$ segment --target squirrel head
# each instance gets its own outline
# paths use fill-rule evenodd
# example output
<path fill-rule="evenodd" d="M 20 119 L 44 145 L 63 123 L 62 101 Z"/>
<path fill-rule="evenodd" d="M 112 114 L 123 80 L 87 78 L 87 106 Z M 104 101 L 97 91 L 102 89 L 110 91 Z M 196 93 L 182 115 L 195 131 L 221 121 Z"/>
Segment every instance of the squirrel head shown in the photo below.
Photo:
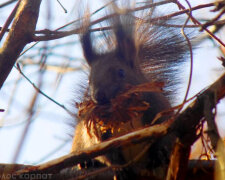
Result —
<path fill-rule="evenodd" d="M 131 20 L 126 17 L 125 23 L 121 22 L 120 15 L 114 21 L 112 28 L 115 36 L 115 40 L 116 48 L 110 52 L 99 54 L 94 50 L 91 35 L 90 28 L 85 32 L 81 38 L 81 41 L 85 58 L 90 68 L 89 84 L 91 97 L 94 102 L 101 105 L 109 103 L 111 99 L 115 98 L 120 92 L 124 91 L 126 85 L 136 85 L 145 82 L 145 79 L 143 75 L 140 70 L 138 62 L 138 51 L 135 44 L 134 33 Z M 130 27 L 124 27 L 129 24 Z"/>

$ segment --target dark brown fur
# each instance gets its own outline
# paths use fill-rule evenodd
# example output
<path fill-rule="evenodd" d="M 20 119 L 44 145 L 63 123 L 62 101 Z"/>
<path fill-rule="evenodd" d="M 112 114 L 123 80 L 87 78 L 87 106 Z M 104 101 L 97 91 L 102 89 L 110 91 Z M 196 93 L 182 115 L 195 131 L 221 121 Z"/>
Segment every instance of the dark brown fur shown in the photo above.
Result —
<path fill-rule="evenodd" d="M 113 137 L 125 134 L 136 129 L 149 125 L 152 121 L 156 114 L 171 107 L 170 98 L 173 94 L 170 93 L 176 88 L 178 70 L 180 66 L 185 60 L 187 53 L 187 46 L 185 40 L 180 34 L 178 30 L 150 24 L 150 19 L 138 20 L 134 18 L 131 14 L 127 14 L 119 15 L 109 20 L 112 30 L 105 36 L 108 36 L 105 41 L 107 47 L 111 47 L 111 44 L 114 44 L 114 48 L 104 52 L 98 52 L 93 44 L 93 38 L 90 31 L 91 26 L 87 26 L 81 38 L 81 42 L 85 58 L 90 67 L 89 86 L 91 99 L 98 106 L 110 105 L 113 98 L 114 99 L 125 90 L 126 85 L 132 85 L 134 86 L 148 82 L 165 82 L 165 87 L 164 92 L 153 92 L 143 93 L 141 98 L 150 105 L 149 109 L 143 113 L 142 118 L 130 120 L 134 125 L 129 125 L 132 123 L 125 123 L 122 128 L 125 129 L 117 133 L 103 132 L 99 139 L 94 132 L 94 126 L 87 127 L 84 120 L 80 119 L 76 128 L 73 144 L 72 151 L 79 151 Z M 173 137 L 165 137 L 153 145 L 140 161 L 120 173 L 116 173 L 119 179 L 138 179 L 139 169 L 148 169 L 153 170 L 157 178 L 163 178 L 166 172 L 162 173 L 162 168 L 158 170 L 157 168 L 162 166 L 162 164 L 168 164 L 170 151 L 173 143 Z M 136 156 L 148 143 L 141 143 L 143 144 L 129 146 L 125 148 L 116 150 L 111 153 L 97 159 L 104 164 L 108 165 L 115 164 L 124 164 Z M 163 121 L 169 117 L 162 117 L 157 123 Z M 128 152 L 132 151 L 128 156 Z"/>

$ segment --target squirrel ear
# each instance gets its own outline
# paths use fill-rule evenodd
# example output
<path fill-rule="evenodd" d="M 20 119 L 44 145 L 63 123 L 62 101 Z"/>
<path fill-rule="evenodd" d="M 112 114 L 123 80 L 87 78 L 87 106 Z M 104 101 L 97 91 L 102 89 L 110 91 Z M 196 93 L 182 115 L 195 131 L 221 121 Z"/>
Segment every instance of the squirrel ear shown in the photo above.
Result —
<path fill-rule="evenodd" d="M 137 51 L 135 46 L 134 33 L 134 26 L 135 28 L 133 17 L 132 19 L 131 15 L 118 15 L 115 19 L 115 24 L 114 31 L 116 36 L 117 46 L 117 52 L 120 57 L 122 57 L 125 62 L 132 67 L 136 66 L 135 65 L 134 63 Z"/>
<path fill-rule="evenodd" d="M 90 15 L 89 10 L 88 8 L 84 14 L 84 17 L 80 18 L 81 19 L 82 19 L 80 26 L 81 26 L 81 32 L 80 39 L 83 51 L 84 56 L 88 64 L 91 65 L 96 58 L 97 54 L 94 50 L 92 43 L 90 27 L 91 27 L 90 19 Z"/>
<path fill-rule="evenodd" d="M 87 30 L 81 37 L 81 44 L 83 49 L 83 53 L 86 60 L 89 65 L 91 65 L 94 60 L 95 60 L 97 55 L 93 48 L 91 40 L 91 37 L 90 30 Z"/>

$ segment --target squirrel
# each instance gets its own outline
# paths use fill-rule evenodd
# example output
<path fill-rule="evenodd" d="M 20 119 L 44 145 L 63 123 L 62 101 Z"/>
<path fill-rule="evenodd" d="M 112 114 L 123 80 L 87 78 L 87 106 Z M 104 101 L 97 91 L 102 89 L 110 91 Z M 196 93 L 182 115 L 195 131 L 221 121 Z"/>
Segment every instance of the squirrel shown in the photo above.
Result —
<path fill-rule="evenodd" d="M 153 120 L 159 112 L 165 111 L 171 108 L 172 101 L 174 94 L 174 89 L 177 89 L 179 74 L 179 68 L 184 63 L 188 56 L 188 46 L 186 41 L 177 28 L 163 26 L 158 24 L 164 24 L 171 20 L 159 20 L 154 23 L 151 19 L 154 19 L 150 10 L 149 14 L 144 17 L 135 17 L 131 12 L 119 13 L 114 6 L 113 11 L 115 15 L 107 20 L 109 24 L 110 29 L 103 33 L 105 37 L 102 44 L 109 49 L 98 51 L 97 49 L 94 36 L 91 30 L 90 17 L 86 18 L 83 28 L 83 32 L 81 36 L 81 43 L 85 59 L 90 69 L 88 91 L 85 96 L 83 101 L 80 105 L 79 110 L 78 122 L 76 128 L 71 151 L 74 152 L 80 151 L 93 145 L 125 134 L 152 124 L 160 123 L 168 119 L 169 115 L 162 116 L 155 123 Z M 141 173 L 143 177 L 150 177 L 142 174 L 142 169 L 149 169 L 157 179 L 165 179 L 165 174 L 157 167 L 162 167 L 162 164 L 168 164 L 169 160 L 169 152 L 171 151 L 174 141 L 174 137 L 163 137 L 151 146 L 138 161 L 123 169 L 115 172 L 114 179 L 139 179 Z M 145 142 L 138 144 L 132 144 L 126 147 L 121 147 L 112 152 L 100 157 L 96 157 L 96 161 L 105 166 L 118 165 L 123 165 L 136 157 L 149 143 Z M 123 99 L 123 94 L 138 86 L 141 90 L 141 85 L 149 84 L 153 86 L 153 90 L 141 92 L 142 90 L 129 94 L 128 98 Z M 144 107 L 143 110 L 125 110 L 129 106 L 138 106 Z M 159 85 L 162 82 L 164 86 Z M 164 89 L 160 91 L 157 89 Z"/>

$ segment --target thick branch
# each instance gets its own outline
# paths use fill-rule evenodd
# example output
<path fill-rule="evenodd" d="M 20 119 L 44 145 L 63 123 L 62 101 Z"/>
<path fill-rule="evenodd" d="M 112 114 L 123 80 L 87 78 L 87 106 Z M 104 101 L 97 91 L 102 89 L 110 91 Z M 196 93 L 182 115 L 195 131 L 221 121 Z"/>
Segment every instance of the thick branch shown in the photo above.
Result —
<path fill-rule="evenodd" d="M 170 133 L 176 133 L 176 135 L 180 140 L 176 145 L 173 152 L 172 151 L 172 156 L 168 170 L 167 179 L 168 180 L 184 179 L 186 174 L 187 168 L 187 163 L 190 151 L 191 146 L 196 140 L 198 136 L 196 131 L 201 119 L 204 117 L 208 118 L 210 113 L 219 101 L 219 100 L 225 96 L 225 73 L 222 77 L 213 84 L 206 90 L 200 94 L 194 102 L 182 113 L 178 117 L 174 122 L 171 128 Z M 207 111 L 204 109 L 207 105 Z M 212 102 L 209 101 L 210 98 Z M 212 121 L 214 122 L 214 118 Z"/>
<path fill-rule="evenodd" d="M 3 45 L 0 50 L 0 89 L 9 74 L 19 55 L 21 51 L 22 51 L 26 44 L 30 42 L 34 33 L 36 26 L 37 21 L 38 19 L 39 11 L 41 0 L 22 0 L 18 9 L 16 15 L 9 33 Z"/>
<path fill-rule="evenodd" d="M 73 153 L 69 154 L 57 159 L 35 167 L 26 169 L 18 173 L 25 173 L 57 173 L 62 169 L 73 166 L 84 161 L 106 153 L 107 152 L 108 152 L 113 149 L 111 148 L 116 148 L 121 146 L 125 146 L 131 143 L 138 143 L 145 140 L 151 138 L 149 139 L 153 141 L 152 142 L 156 141 L 158 137 L 165 135 L 172 122 L 172 120 L 156 125 L 132 132 L 123 136 L 104 142 L 103 143 L 92 146 L 84 151 L 76 153 Z"/>
<path fill-rule="evenodd" d="M 176 132 L 179 138 L 180 138 L 183 144 L 184 141 L 186 145 L 189 141 L 191 145 L 192 143 L 193 139 L 189 137 L 193 135 L 191 135 L 190 132 L 195 132 L 196 127 L 199 123 L 201 119 L 205 116 L 204 111 L 204 106 L 205 100 L 206 98 L 214 96 L 216 98 L 214 99 L 215 103 L 214 106 L 210 109 L 214 108 L 225 95 L 225 74 L 223 74 L 220 78 L 207 89 L 197 96 L 197 99 L 188 106 L 185 110 L 185 111 L 180 114 L 176 119 L 171 127 L 171 132 Z"/>

